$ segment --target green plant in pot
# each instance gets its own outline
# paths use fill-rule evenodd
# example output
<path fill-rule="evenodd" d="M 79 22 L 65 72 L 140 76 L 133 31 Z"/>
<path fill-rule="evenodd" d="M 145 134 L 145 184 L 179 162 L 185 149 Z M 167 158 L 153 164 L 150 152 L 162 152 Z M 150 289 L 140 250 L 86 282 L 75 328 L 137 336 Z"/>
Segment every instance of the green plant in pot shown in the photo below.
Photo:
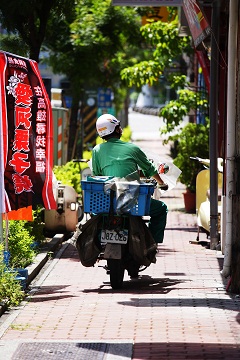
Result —
<path fill-rule="evenodd" d="M 168 135 L 164 143 L 172 142 L 174 146 L 172 150 L 172 156 L 174 159 L 174 164 L 180 168 L 182 172 L 179 179 L 186 187 L 188 193 L 193 193 L 196 202 L 196 176 L 203 166 L 198 162 L 193 160 L 189 157 L 194 157 L 209 158 L 209 120 L 207 119 L 208 109 L 208 104 L 207 93 L 200 91 L 195 91 L 188 88 L 189 85 L 184 75 L 179 76 L 173 75 L 171 85 L 174 88 L 184 87 L 181 89 L 177 90 L 177 100 L 172 100 L 161 109 L 160 114 L 163 118 L 166 126 L 161 129 L 161 134 Z M 183 118 L 189 115 L 191 112 L 195 114 L 197 109 L 205 120 L 205 124 L 197 124 L 194 122 L 190 122 L 183 126 L 182 125 Z M 174 131 L 174 135 L 170 134 Z M 194 206 L 194 212 L 196 209 Z"/>
<path fill-rule="evenodd" d="M 180 168 L 182 172 L 179 178 L 179 181 L 186 186 L 187 193 L 193 193 L 195 198 L 196 188 L 196 179 L 197 175 L 202 168 L 202 165 L 198 161 L 194 161 L 191 157 L 209 158 L 209 122 L 207 121 L 206 125 L 193 123 L 189 123 L 182 128 L 177 134 L 169 137 L 167 141 L 173 141 L 177 143 L 177 156 L 173 159 L 174 164 Z M 193 209 L 188 209 L 189 212 L 194 212 L 196 207 Z"/>
<path fill-rule="evenodd" d="M 207 125 L 193 123 L 189 123 L 183 127 L 183 128 L 178 134 L 174 136 L 178 142 L 177 149 L 177 155 L 174 160 L 174 164 L 179 167 L 182 171 L 180 177 L 180 181 L 185 184 L 187 189 L 191 192 L 196 192 L 196 177 L 198 173 L 202 168 L 202 165 L 197 161 L 192 160 L 191 157 L 209 158 L 209 124 L 205 124 Z"/>

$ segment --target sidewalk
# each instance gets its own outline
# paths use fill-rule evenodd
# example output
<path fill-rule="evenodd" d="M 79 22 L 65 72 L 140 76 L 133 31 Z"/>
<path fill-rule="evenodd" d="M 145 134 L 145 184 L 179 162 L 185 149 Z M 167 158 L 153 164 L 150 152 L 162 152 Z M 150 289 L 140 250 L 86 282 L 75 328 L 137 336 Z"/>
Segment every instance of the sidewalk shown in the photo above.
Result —
<path fill-rule="evenodd" d="M 0 351 L 0 359 L 4 352 L 4 359 L 27 359 L 38 358 L 33 351 L 42 352 L 41 346 L 52 346 L 57 356 L 42 357 L 42 359 L 61 359 L 58 350 L 61 344 L 87 343 L 88 355 L 79 359 L 91 359 L 89 346 L 93 344 L 110 344 L 112 349 L 119 349 L 122 356 L 113 355 L 112 359 L 131 359 L 144 359 L 240 359 L 240 333 L 239 329 L 240 317 L 240 299 L 227 293 L 220 274 L 220 270 L 223 259 L 221 253 L 188 242 L 196 239 L 195 216 L 183 212 L 182 193 L 183 189 L 180 185 L 164 200 L 170 208 L 164 244 L 160 245 L 157 263 L 145 270 L 139 280 L 130 280 L 126 274 L 123 291 L 111 291 L 108 276 L 101 267 L 85 268 L 80 264 L 75 248 L 69 243 L 64 244 L 55 259 L 49 261 L 48 266 L 32 285 L 32 289 L 27 300 L 20 308 L 2 316 Z M 20 344 L 25 352 L 24 357 L 13 356 L 14 351 L 19 351 Z M 65 356 L 64 359 L 78 359 L 78 357 Z M 98 350 L 98 354 L 103 356 L 105 350 Z M 129 354 L 123 357 L 123 351 L 127 349 Z M 38 350 L 34 349 L 33 344 L 38 344 Z M 32 344 L 30 355 L 29 344 Z M 206 235 L 200 234 L 203 239 Z"/>
<path fill-rule="evenodd" d="M 191 242 L 195 242 L 197 234 L 195 214 L 185 214 L 182 193 L 185 188 L 180 184 L 162 199 L 167 203 L 169 211 L 164 243 L 160 245 L 156 263 L 145 270 L 139 279 L 132 280 L 125 274 L 123 290 L 119 291 L 112 290 L 102 262 L 92 268 L 84 268 L 79 261 L 75 247 L 69 242 L 65 242 L 55 258 L 49 261 L 37 278 L 31 283 L 31 290 L 27 299 L 20 308 L 12 310 L 0 318 L 0 359 L 15 360 L 41 359 L 120 360 L 132 359 L 136 360 L 199 359 L 203 360 L 226 359 L 240 359 L 240 298 L 225 291 L 227 280 L 221 278 L 220 272 L 223 261 L 222 254 Z M 205 234 L 201 233 L 200 240 L 206 239 Z"/>

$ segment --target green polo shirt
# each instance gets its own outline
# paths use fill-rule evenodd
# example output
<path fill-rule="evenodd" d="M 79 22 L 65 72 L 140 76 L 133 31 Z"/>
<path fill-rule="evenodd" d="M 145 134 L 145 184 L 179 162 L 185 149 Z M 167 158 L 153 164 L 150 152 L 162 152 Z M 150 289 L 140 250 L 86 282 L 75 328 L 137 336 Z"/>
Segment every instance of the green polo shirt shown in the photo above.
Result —
<path fill-rule="evenodd" d="M 132 143 L 126 142 L 116 138 L 111 138 L 106 142 L 95 146 L 92 152 L 92 161 L 93 175 L 98 176 L 106 176 L 125 177 L 130 174 L 136 172 L 140 168 L 143 172 L 146 177 L 149 177 L 156 174 L 157 170 L 154 164 L 150 162 L 145 154 L 139 147 Z"/>

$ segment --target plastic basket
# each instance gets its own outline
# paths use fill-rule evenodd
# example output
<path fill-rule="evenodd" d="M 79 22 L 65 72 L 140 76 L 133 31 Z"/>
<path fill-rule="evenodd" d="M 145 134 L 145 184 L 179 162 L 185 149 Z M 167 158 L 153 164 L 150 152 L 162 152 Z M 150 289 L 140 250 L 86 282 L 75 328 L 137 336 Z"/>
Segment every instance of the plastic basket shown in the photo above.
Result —
<path fill-rule="evenodd" d="M 89 213 L 96 213 L 94 214 L 103 213 L 108 213 L 110 206 L 110 192 L 104 193 L 104 185 L 107 183 L 82 180 L 81 183 L 82 189 L 84 192 L 83 201 L 84 199 L 84 212 Z M 137 203 L 131 208 L 129 214 L 137 216 L 143 216 L 149 214 L 150 206 L 150 202 L 151 196 L 154 191 L 154 186 L 151 184 L 140 184 L 138 199 Z M 113 206 L 115 212 L 116 208 L 116 197 L 114 197 Z"/>

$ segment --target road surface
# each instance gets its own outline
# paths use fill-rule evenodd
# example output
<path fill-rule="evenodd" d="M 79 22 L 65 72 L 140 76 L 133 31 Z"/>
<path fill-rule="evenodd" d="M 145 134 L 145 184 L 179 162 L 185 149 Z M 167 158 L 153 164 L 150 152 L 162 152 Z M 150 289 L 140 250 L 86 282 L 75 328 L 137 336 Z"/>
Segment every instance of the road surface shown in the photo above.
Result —
<path fill-rule="evenodd" d="M 131 110 L 129 110 L 129 125 L 132 131 L 132 139 L 133 141 L 137 140 L 160 140 L 161 136 L 160 137 L 160 132 L 159 130 L 162 125 L 163 127 L 163 119 L 157 116 L 144 114 L 135 112 Z"/>

